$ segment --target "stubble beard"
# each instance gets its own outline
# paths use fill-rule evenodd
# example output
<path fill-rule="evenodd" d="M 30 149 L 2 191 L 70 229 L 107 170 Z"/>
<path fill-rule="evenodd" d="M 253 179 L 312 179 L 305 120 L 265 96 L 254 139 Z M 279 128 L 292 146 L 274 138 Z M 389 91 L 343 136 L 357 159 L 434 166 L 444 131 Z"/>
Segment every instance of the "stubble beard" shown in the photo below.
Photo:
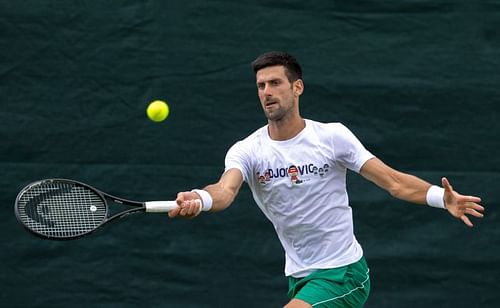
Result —
<path fill-rule="evenodd" d="M 280 102 L 278 102 L 278 106 L 272 110 L 268 110 L 264 108 L 264 112 L 268 120 L 269 121 L 278 122 L 283 120 L 287 118 L 287 116 L 291 113 L 293 108 L 293 104 L 292 103 L 287 106 L 283 106 Z"/>
<path fill-rule="evenodd" d="M 271 121 L 278 121 L 282 120 L 285 116 L 287 112 L 286 111 L 283 107 L 280 107 L 275 110 L 269 111 L 265 110 L 265 114 L 268 120 Z"/>

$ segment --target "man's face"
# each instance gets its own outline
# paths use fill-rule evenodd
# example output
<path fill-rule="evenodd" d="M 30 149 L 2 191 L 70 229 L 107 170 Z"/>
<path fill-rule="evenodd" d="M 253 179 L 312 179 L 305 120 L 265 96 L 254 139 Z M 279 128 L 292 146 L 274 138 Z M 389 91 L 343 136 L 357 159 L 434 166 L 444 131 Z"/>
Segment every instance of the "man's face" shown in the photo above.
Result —
<path fill-rule="evenodd" d="M 259 70 L 256 75 L 256 82 L 258 90 L 258 94 L 262 107 L 267 118 L 272 121 L 278 121 L 283 119 L 288 114 L 294 111 L 294 107 L 298 113 L 298 97 L 302 92 L 300 86 L 302 82 L 300 79 L 291 84 L 285 73 L 285 68 L 279 65 L 264 68 Z M 297 83 L 300 83 L 299 87 L 300 92 L 297 96 Z"/>

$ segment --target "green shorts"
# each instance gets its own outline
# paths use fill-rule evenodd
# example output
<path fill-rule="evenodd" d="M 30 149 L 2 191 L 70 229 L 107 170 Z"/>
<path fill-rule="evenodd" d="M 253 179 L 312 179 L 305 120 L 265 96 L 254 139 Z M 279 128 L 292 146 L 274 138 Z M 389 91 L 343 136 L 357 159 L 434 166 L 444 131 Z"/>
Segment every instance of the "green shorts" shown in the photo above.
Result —
<path fill-rule="evenodd" d="M 305 277 L 301 278 L 288 277 L 289 283 L 288 297 L 293 298 L 300 299 L 310 304 L 314 307 L 363 307 L 368 297 L 370 289 L 369 269 L 363 256 L 359 261 L 343 267 L 318 270 Z"/>

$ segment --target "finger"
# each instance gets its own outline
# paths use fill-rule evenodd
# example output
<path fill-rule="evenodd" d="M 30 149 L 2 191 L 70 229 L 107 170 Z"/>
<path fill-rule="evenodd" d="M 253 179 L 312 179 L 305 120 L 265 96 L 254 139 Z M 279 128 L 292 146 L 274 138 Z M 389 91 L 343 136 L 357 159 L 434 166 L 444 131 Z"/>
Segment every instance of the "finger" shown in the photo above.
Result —
<path fill-rule="evenodd" d="M 475 202 L 472 206 L 473 209 L 478 211 L 483 212 L 485 211 L 485 208 L 482 206 L 478 204 L 475 204 Z"/>
<path fill-rule="evenodd" d="M 176 217 L 179 213 L 180 211 L 180 207 L 178 207 L 168 212 L 168 216 L 171 218 L 172 218 Z"/>
<path fill-rule="evenodd" d="M 468 208 L 481 212 L 484 212 L 485 208 L 482 206 L 476 203 L 472 202 L 465 204 L 465 207 Z"/>
<path fill-rule="evenodd" d="M 197 206 L 196 202 L 190 202 L 190 204 L 188 212 L 189 215 L 194 215 L 196 214 L 198 210 L 198 206 Z"/>
<path fill-rule="evenodd" d="M 479 218 L 483 218 L 484 216 L 483 214 L 471 208 L 467 208 L 465 211 L 465 213 L 473 216 Z"/>
<path fill-rule="evenodd" d="M 481 198 L 476 196 L 466 195 L 462 195 L 458 194 L 457 198 L 458 202 L 473 202 L 477 203 L 481 202 Z"/>
<path fill-rule="evenodd" d="M 190 212 L 191 202 L 190 200 L 185 200 L 181 205 L 182 210 L 181 211 L 183 215 L 183 216 L 188 215 L 189 215 Z"/>
<path fill-rule="evenodd" d="M 450 192 L 454 191 L 453 190 L 453 188 L 446 177 L 443 177 L 441 180 L 443 188 L 447 191 Z"/>
<path fill-rule="evenodd" d="M 469 227 L 473 227 L 473 225 L 467 216 L 463 215 L 459 218 Z"/>
<path fill-rule="evenodd" d="M 184 193 L 185 192 L 179 192 L 177 195 L 176 201 L 178 206 L 180 207 L 184 201 L 185 200 Z"/>
<path fill-rule="evenodd" d="M 200 214 L 202 210 L 203 206 L 202 203 L 200 199 L 196 199 L 197 209 L 196 216 Z"/>
<path fill-rule="evenodd" d="M 458 203 L 463 204 L 463 206 L 468 208 L 472 208 L 479 211 L 484 211 L 484 207 L 477 203 L 482 201 L 481 200 L 479 197 L 471 196 L 461 196 L 457 201 Z"/>
<path fill-rule="evenodd" d="M 180 207 L 181 207 L 180 215 L 185 216 L 189 215 L 190 207 L 190 201 L 188 200 L 182 203 Z"/>

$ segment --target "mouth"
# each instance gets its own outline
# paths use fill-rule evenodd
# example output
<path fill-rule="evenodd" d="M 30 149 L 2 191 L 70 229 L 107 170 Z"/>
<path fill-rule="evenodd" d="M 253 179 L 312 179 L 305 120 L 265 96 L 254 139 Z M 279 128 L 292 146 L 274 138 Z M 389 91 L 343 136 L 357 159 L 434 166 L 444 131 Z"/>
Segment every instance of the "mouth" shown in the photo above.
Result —
<path fill-rule="evenodd" d="M 266 109 L 267 108 L 271 108 L 273 106 L 278 104 L 278 102 L 273 100 L 271 101 L 266 101 L 264 105 Z"/>

